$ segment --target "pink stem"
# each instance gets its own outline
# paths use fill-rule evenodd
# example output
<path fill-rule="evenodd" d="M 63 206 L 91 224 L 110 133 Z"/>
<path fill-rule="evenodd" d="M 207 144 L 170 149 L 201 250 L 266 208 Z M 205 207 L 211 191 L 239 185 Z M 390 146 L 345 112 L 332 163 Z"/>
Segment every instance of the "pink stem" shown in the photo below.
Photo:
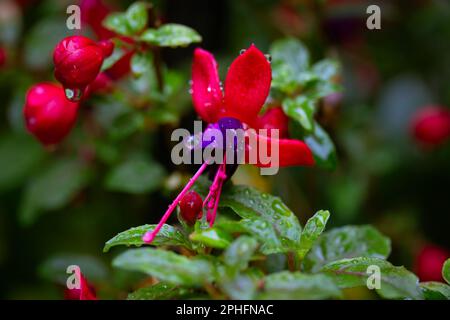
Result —
<path fill-rule="evenodd" d="M 146 243 L 151 243 L 154 239 L 171 214 L 175 209 L 179 202 L 182 198 L 189 190 L 195 182 L 200 176 L 209 164 L 206 162 L 202 164 L 202 165 L 192 178 L 189 181 L 183 189 L 168 208 L 168 209 L 165 213 L 156 227 L 153 231 L 147 231 L 141 239 Z"/>

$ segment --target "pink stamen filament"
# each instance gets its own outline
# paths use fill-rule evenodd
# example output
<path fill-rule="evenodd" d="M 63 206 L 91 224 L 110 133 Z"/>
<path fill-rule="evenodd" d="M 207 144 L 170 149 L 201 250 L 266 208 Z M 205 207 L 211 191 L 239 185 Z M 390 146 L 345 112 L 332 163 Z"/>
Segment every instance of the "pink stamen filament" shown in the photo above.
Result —
<path fill-rule="evenodd" d="M 142 239 L 146 243 L 151 243 L 154 239 L 160 230 L 177 206 L 180 201 L 193 185 L 195 182 L 201 175 L 207 167 L 209 163 L 205 162 L 202 165 L 192 178 L 189 181 L 183 189 L 168 208 L 167 210 L 154 230 L 146 232 Z"/>
<path fill-rule="evenodd" d="M 213 182 L 211 186 L 208 194 L 204 201 L 203 206 L 206 207 L 206 216 L 211 228 L 214 223 L 216 216 L 223 184 L 226 178 L 226 160 L 224 163 L 220 165 Z"/>

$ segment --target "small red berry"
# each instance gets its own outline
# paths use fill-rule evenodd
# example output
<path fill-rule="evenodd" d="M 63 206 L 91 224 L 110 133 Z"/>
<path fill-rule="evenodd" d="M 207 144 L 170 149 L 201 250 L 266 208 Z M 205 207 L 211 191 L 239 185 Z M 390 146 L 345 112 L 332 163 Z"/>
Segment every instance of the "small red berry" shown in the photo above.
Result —
<path fill-rule="evenodd" d="M 86 37 L 82 36 L 70 36 L 59 42 L 54 51 L 53 58 L 55 66 L 55 77 L 62 83 L 65 88 L 76 89 L 84 89 L 88 85 L 95 80 L 100 70 L 105 57 L 111 54 L 112 50 L 112 42 L 104 42 L 98 44 Z"/>
<path fill-rule="evenodd" d="M 420 251 L 415 260 L 415 271 L 417 275 L 421 281 L 439 281 L 443 282 L 442 272 L 442 268 L 444 263 L 446 259 L 450 258 L 450 252 L 445 249 L 435 245 L 425 245 Z"/>
<path fill-rule="evenodd" d="M 52 145 L 60 143 L 70 131 L 75 123 L 77 117 L 78 103 L 74 103 L 67 100 L 63 89 L 58 85 L 50 83 L 39 83 L 30 88 L 27 93 L 23 112 L 27 129 L 32 134 L 44 145 Z"/>
<path fill-rule="evenodd" d="M 418 111 L 413 118 L 412 123 L 412 132 L 418 143 L 431 146 L 442 144 L 450 138 L 450 110 L 440 106 L 434 106 L 430 105 Z"/>
<path fill-rule="evenodd" d="M 203 204 L 203 200 L 197 192 L 193 191 L 190 191 L 184 195 L 179 204 L 180 208 L 180 214 L 184 221 L 190 225 L 193 225 L 197 219 L 201 216 Z"/>

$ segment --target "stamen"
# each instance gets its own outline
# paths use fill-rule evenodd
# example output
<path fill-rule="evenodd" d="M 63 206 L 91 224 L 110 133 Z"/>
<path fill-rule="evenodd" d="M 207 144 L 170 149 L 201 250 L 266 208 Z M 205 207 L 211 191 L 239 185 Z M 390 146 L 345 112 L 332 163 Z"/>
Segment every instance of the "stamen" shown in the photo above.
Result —
<path fill-rule="evenodd" d="M 145 243 L 151 243 L 154 239 L 160 230 L 177 206 L 179 202 L 183 197 L 189 190 L 195 182 L 201 175 L 207 167 L 209 163 L 205 162 L 202 165 L 192 178 L 189 181 L 183 189 L 168 208 L 168 209 L 165 213 L 156 227 L 153 231 L 146 232 L 142 239 Z"/>
<path fill-rule="evenodd" d="M 209 192 L 204 201 L 203 205 L 206 209 L 206 216 L 211 228 L 213 226 L 217 213 L 218 206 L 223 184 L 227 177 L 225 172 L 226 170 L 226 159 L 224 159 L 224 163 L 220 165 L 209 190 Z"/>

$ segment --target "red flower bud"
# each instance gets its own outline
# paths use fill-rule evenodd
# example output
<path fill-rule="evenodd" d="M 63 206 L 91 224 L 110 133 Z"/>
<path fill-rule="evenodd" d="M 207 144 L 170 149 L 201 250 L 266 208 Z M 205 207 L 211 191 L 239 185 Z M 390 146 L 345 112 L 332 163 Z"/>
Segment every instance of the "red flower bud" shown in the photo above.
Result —
<path fill-rule="evenodd" d="M 419 143 L 426 145 L 438 145 L 449 139 L 450 135 L 450 110 L 440 106 L 428 106 L 418 111 L 413 118 L 412 123 L 412 131 L 415 138 Z"/>
<path fill-rule="evenodd" d="M 100 72 L 102 73 L 99 73 L 94 81 L 88 85 L 84 93 L 84 95 L 86 98 L 93 94 L 98 93 L 104 93 L 108 92 L 112 89 L 113 85 L 113 83 L 111 79 L 105 72 Z"/>
<path fill-rule="evenodd" d="M 6 63 L 6 50 L 5 52 L 4 48 L 0 47 L 0 68 L 4 66 Z"/>
<path fill-rule="evenodd" d="M 55 66 L 55 76 L 63 85 L 66 88 L 83 90 L 87 85 L 95 80 L 99 72 L 105 57 L 111 54 L 112 50 L 112 43 L 103 42 L 98 44 L 88 38 L 81 36 L 70 36 L 59 42 L 54 51 L 53 59 Z"/>
<path fill-rule="evenodd" d="M 195 224 L 196 220 L 201 217 L 202 210 L 203 204 L 203 200 L 197 192 L 193 191 L 188 191 L 190 192 L 186 193 L 179 203 L 181 216 L 185 222 L 191 225 Z"/>
<path fill-rule="evenodd" d="M 442 268 L 444 263 L 446 259 L 450 258 L 450 252 L 445 249 L 438 246 L 432 245 L 425 245 L 420 251 L 416 258 L 414 268 L 417 275 L 421 281 L 439 281 L 443 282 L 442 272 Z"/>
<path fill-rule="evenodd" d="M 80 288 L 78 289 L 70 289 L 66 288 L 64 292 L 64 296 L 65 300 L 97 300 L 95 289 L 92 285 L 89 284 L 87 280 L 80 271 L 79 275 L 80 277 Z"/>
<path fill-rule="evenodd" d="M 131 59 L 135 52 L 134 50 L 130 50 L 121 57 L 116 63 L 106 70 L 105 71 L 109 77 L 113 80 L 118 80 L 130 73 L 131 69 Z"/>
<path fill-rule="evenodd" d="M 35 85 L 28 90 L 23 112 L 27 129 L 32 134 L 44 145 L 51 145 L 58 144 L 70 131 L 75 123 L 77 117 L 78 103 L 74 103 L 67 100 L 65 96 L 64 91 L 61 87 L 55 84 L 47 83 L 41 83 Z"/>

